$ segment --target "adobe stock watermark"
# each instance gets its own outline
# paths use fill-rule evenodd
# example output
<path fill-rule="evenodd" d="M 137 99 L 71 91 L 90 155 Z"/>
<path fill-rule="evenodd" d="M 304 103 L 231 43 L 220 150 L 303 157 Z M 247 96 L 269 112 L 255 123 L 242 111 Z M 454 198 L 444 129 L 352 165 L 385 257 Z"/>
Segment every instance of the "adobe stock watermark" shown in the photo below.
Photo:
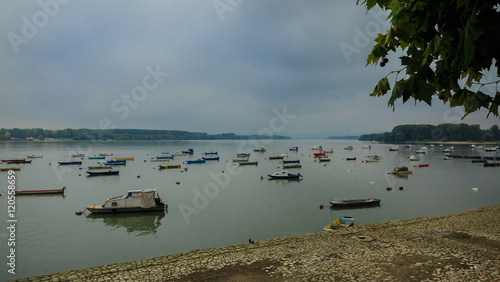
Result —
<path fill-rule="evenodd" d="M 341 42 L 339 46 L 348 64 L 352 61 L 351 56 L 354 54 L 358 54 L 365 48 L 372 44 L 375 37 L 384 30 L 388 30 L 390 23 L 386 20 L 391 11 L 385 11 L 380 9 L 377 11 L 373 9 L 368 12 L 375 19 L 366 23 L 363 29 L 362 29 L 357 26 L 354 27 L 354 35 L 353 39 L 352 44 L 345 42 Z"/>
<path fill-rule="evenodd" d="M 194 215 L 199 215 L 201 211 L 207 208 L 210 203 L 210 199 L 213 199 L 217 197 L 222 189 L 228 187 L 232 177 L 239 175 L 244 170 L 239 166 L 235 166 L 232 162 L 228 162 L 224 170 L 216 173 L 212 171 L 208 173 L 210 180 L 202 189 L 194 188 L 192 201 L 190 204 L 180 203 L 178 207 L 186 224 L 190 224 L 190 218 Z M 268 144 L 273 141 L 272 136 L 282 131 L 290 124 L 290 120 L 294 119 L 296 115 L 288 114 L 286 106 L 284 106 L 282 112 L 275 108 L 272 110 L 274 115 L 269 122 L 269 127 L 262 128 L 259 132 L 259 135 L 267 136 L 271 137 L 268 139 L 250 140 L 241 142 L 238 147 L 238 152 L 242 152 Z"/>
<path fill-rule="evenodd" d="M 35 38 L 38 34 L 40 29 L 45 27 L 50 21 L 50 19 L 55 17 L 60 11 L 61 6 L 68 4 L 71 0 L 39 0 L 38 3 L 40 10 L 36 11 L 30 18 L 24 17 L 21 18 L 22 23 L 23 23 L 19 33 L 11 32 L 7 33 L 7 37 L 12 47 L 13 51 L 17 54 L 20 52 L 19 48 L 21 44 L 28 44 L 31 39 Z"/>
<path fill-rule="evenodd" d="M 244 1 L 242 0 L 213 0 L 212 4 L 220 20 L 220 21 L 224 21 L 224 15 L 228 12 L 233 12 L 235 8 L 239 6 Z"/>

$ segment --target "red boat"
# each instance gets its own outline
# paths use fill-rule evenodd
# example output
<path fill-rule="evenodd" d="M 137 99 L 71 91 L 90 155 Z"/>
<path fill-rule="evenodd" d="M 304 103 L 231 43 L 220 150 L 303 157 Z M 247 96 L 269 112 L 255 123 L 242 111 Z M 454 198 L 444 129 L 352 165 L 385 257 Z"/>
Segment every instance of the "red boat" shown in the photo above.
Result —
<path fill-rule="evenodd" d="M 320 156 L 326 156 L 326 154 L 324 153 L 314 153 L 314 156 L 317 156 L 315 157 Z"/>
<path fill-rule="evenodd" d="M 427 167 L 430 165 L 428 164 L 419 164 L 419 167 Z"/>
<path fill-rule="evenodd" d="M 65 191 L 66 187 L 61 188 L 63 189 L 58 189 L 40 190 L 17 190 L 15 191 L 15 195 L 31 195 L 50 194 L 64 194 L 64 189 Z"/>
<path fill-rule="evenodd" d="M 1 162 L 9 162 L 13 163 L 23 161 L 25 161 L 25 159 L 13 159 L 9 160 L 1 160 Z"/>

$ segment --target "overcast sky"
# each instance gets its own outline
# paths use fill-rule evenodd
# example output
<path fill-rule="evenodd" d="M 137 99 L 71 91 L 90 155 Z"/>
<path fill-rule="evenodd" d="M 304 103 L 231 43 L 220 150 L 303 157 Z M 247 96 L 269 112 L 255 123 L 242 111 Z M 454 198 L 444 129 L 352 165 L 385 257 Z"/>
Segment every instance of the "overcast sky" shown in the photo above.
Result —
<path fill-rule="evenodd" d="M 388 97 L 374 98 L 369 95 L 378 81 L 389 72 L 401 68 L 395 55 L 385 67 L 366 65 L 366 58 L 376 34 L 387 28 L 382 12 L 371 14 L 351 0 L 337 1 L 260 0 L 96 1 L 42 0 L 38 1 L 1 1 L 1 16 L 0 113 L 1 127 L 60 129 L 67 128 L 114 128 L 170 129 L 216 133 L 255 134 L 267 129 L 282 135 L 324 137 L 331 135 L 358 134 L 387 131 L 399 124 L 422 124 L 459 123 L 480 124 L 483 130 L 500 121 L 494 117 L 486 118 L 487 111 L 476 112 L 462 121 L 463 108 L 451 109 L 436 99 L 432 107 L 411 101 L 404 105 L 398 104 L 394 113 L 387 105 Z"/>

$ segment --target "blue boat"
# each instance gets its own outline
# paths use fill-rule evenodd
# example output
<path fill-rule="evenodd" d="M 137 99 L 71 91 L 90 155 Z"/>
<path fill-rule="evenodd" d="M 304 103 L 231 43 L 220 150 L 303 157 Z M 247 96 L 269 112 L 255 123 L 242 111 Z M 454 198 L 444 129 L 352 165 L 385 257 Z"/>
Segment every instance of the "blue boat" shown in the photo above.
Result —
<path fill-rule="evenodd" d="M 203 159 L 198 159 L 196 160 L 186 160 L 186 162 L 184 163 L 188 164 L 201 163 L 205 163 L 205 160 Z"/>
<path fill-rule="evenodd" d="M 216 150 L 215 152 L 211 151 L 212 152 L 204 152 L 205 155 L 218 155 L 218 153 Z"/>
<path fill-rule="evenodd" d="M 194 152 L 194 150 L 192 149 L 187 149 L 189 150 L 182 151 L 182 153 L 187 154 L 191 154 L 191 156 Z"/>
<path fill-rule="evenodd" d="M 105 159 L 105 156 L 95 156 L 93 157 L 88 157 L 88 159 Z"/>
<path fill-rule="evenodd" d="M 126 165 L 126 161 L 110 160 L 104 163 L 106 165 Z"/>
<path fill-rule="evenodd" d="M 218 162 L 219 158 L 220 157 L 202 157 L 203 160 L 217 160 Z"/>
<path fill-rule="evenodd" d="M 336 229 L 348 227 L 353 225 L 354 219 L 354 217 L 347 217 L 343 216 L 335 220 L 331 223 L 324 227 L 323 231 L 331 231 Z"/>
<path fill-rule="evenodd" d="M 158 157 L 154 157 L 157 159 L 174 159 L 174 156 L 156 156 Z"/>

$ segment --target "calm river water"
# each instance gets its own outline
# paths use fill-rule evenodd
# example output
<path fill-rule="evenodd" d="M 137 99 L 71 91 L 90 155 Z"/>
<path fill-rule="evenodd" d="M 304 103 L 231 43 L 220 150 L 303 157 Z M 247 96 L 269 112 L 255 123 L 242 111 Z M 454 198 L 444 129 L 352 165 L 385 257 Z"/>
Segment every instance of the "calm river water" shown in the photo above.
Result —
<path fill-rule="evenodd" d="M 411 162 L 406 159 L 421 146 L 415 144 L 411 150 L 399 145 L 399 151 L 389 151 L 387 144 L 366 143 L 353 140 L 280 140 L 268 141 L 243 140 L 237 141 L 62 142 L 0 143 L 0 159 L 11 159 L 32 154 L 44 157 L 33 159 L 32 164 L 11 165 L 1 164 L 0 167 L 20 166 L 21 170 L 16 175 L 16 189 L 54 189 L 67 186 L 65 196 L 17 196 L 15 204 L 15 232 L 9 232 L 7 188 L 8 184 L 8 172 L 0 172 L 0 226 L 0 281 L 119 262 L 129 261 L 182 252 L 248 242 L 249 237 L 255 241 L 292 235 L 321 231 L 324 226 L 339 216 L 355 216 L 355 224 L 359 224 L 433 215 L 492 205 L 500 204 L 500 167 L 484 167 L 465 159 L 443 160 L 443 148 L 436 146 L 420 156 L 420 162 Z M 155 213 L 89 216 L 89 211 L 79 217 L 74 211 L 84 211 L 86 205 L 103 204 L 106 198 L 123 195 L 129 190 L 156 188 L 164 201 L 169 205 L 168 213 Z M 102 152 L 113 153 L 115 157 L 135 157 L 125 166 L 115 168 L 121 170 L 118 176 L 87 177 L 85 173 L 89 165 L 97 165 L 97 160 L 87 159 Z M 268 180 L 267 175 L 281 170 L 280 160 L 269 160 L 267 157 L 287 153 L 289 160 L 300 160 L 302 168 L 288 171 L 301 173 L 304 177 L 301 181 L 284 181 Z M 373 197 L 382 199 L 380 207 L 334 210 L 328 208 L 328 202 L 333 199 Z M 189 148 L 194 149 L 194 155 L 175 157 L 171 164 L 183 163 L 183 169 L 157 170 L 159 163 L 149 161 L 163 152 L 176 153 Z M 237 153 L 248 152 L 260 145 L 268 150 L 263 153 L 251 153 L 251 160 L 258 161 L 258 166 L 235 167 L 231 161 Z M 315 162 L 311 148 L 316 145 L 334 149 L 330 162 Z M 201 158 L 203 152 L 218 151 L 221 160 L 198 164 L 184 164 L 184 160 Z M 456 147 L 455 154 L 467 155 L 500 156 L 500 152 L 475 151 L 464 145 Z M 414 173 L 405 178 L 396 178 L 386 173 L 399 165 L 407 165 Z M 8 273 L 9 240 L 13 235 L 15 242 L 15 275 Z M 58 166 L 57 161 L 75 160 L 70 155 L 77 153 L 85 153 L 82 166 Z M 365 156 L 378 154 L 384 158 L 379 163 L 364 163 Z M 414 166 L 420 163 L 428 163 L 430 167 L 420 168 Z M 295 145 L 299 148 L 297 152 L 287 150 Z M 346 157 L 355 157 L 357 161 L 345 161 Z M 347 145 L 352 145 L 354 150 L 343 150 Z M 363 145 L 371 145 L 371 149 L 363 149 Z"/>

